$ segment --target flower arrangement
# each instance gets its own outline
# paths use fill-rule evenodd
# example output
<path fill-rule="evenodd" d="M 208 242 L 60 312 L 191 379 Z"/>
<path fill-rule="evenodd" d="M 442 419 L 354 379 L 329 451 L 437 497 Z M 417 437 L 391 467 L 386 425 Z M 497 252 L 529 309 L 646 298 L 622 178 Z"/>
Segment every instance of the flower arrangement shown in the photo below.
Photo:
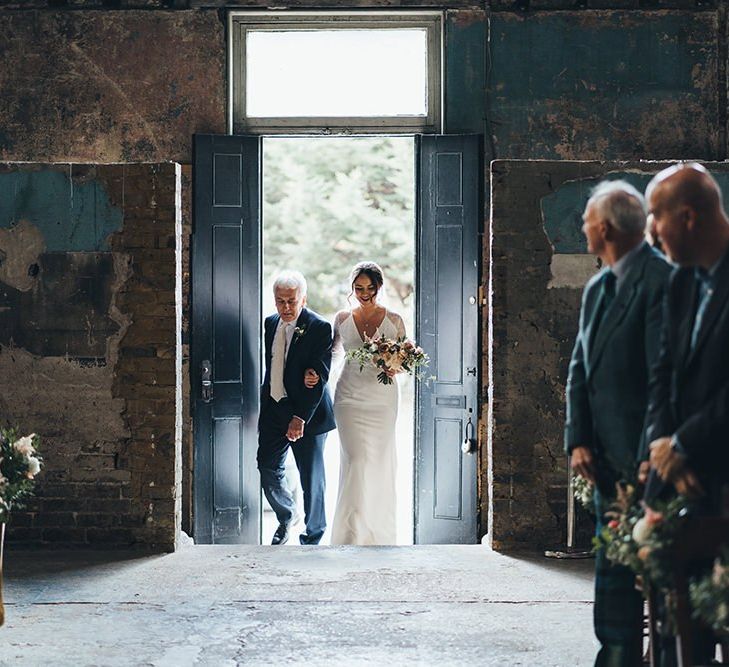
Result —
<path fill-rule="evenodd" d="M 372 364 L 381 370 L 377 376 L 379 382 L 383 384 L 392 384 L 393 380 L 386 371 L 397 372 L 402 371 L 419 378 L 418 369 L 427 366 L 429 362 L 429 356 L 415 342 L 404 337 L 390 339 L 383 335 L 378 339 L 367 339 L 361 347 L 347 351 L 346 358 L 359 363 L 360 371 L 368 364 Z"/>
<path fill-rule="evenodd" d="M 607 512 L 608 522 L 594 542 L 596 548 L 604 547 L 606 556 L 611 561 L 629 567 L 636 574 L 649 581 L 654 588 L 665 590 L 671 586 L 671 549 L 679 530 L 691 513 L 692 508 L 685 497 L 679 495 L 667 502 L 657 503 L 655 509 L 639 502 L 636 487 L 628 483 L 617 486 L 617 496 L 614 508 Z"/>
<path fill-rule="evenodd" d="M 595 511 L 594 500 L 594 493 L 595 487 L 592 483 L 580 474 L 573 474 L 573 494 L 575 498 L 585 510 L 594 515 Z"/>
<path fill-rule="evenodd" d="M 719 635 L 729 638 L 729 545 L 724 547 L 720 555 L 715 560 L 712 570 L 696 581 L 691 582 L 689 589 L 692 608 L 694 617 L 713 629 Z"/>
<path fill-rule="evenodd" d="M 35 477 L 41 470 L 42 460 L 36 449 L 39 438 L 35 433 L 19 438 L 15 428 L 8 429 L 0 428 L 0 523 L 6 523 L 13 508 L 19 505 L 23 498 L 31 493 Z"/>

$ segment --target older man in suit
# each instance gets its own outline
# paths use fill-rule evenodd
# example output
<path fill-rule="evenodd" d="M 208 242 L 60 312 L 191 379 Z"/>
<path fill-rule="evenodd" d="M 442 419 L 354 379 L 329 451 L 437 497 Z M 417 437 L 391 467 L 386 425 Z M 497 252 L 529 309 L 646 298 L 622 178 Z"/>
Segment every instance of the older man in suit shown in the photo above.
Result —
<path fill-rule="evenodd" d="M 273 546 L 286 543 L 289 537 L 289 528 L 295 521 L 295 503 L 285 481 L 284 466 L 288 450 L 292 446 L 303 489 L 306 530 L 300 537 L 301 544 L 318 544 L 325 531 L 325 475 L 323 453 L 327 433 L 335 428 L 332 404 L 327 385 L 332 353 L 332 329 L 329 323 L 311 310 L 305 308 L 307 288 L 303 275 L 296 271 L 283 271 L 275 279 L 273 288 L 277 312 L 266 318 L 264 326 L 266 371 L 261 391 L 261 409 L 259 417 L 259 445 L 257 457 L 263 490 L 280 523 L 272 539 Z M 313 368 L 322 380 L 309 389 L 304 384 L 304 375 L 307 368 Z"/>
<path fill-rule="evenodd" d="M 583 217 L 589 252 L 599 257 L 606 267 L 590 280 L 584 290 L 578 332 L 569 369 L 565 442 L 573 470 L 596 484 L 596 509 L 598 532 L 604 523 L 604 514 L 615 493 L 615 481 L 636 479 L 645 430 L 649 369 L 657 356 L 662 314 L 662 301 L 670 266 L 662 255 L 651 248 L 645 240 L 646 208 L 644 197 L 625 181 L 605 181 L 596 187 L 587 203 Z M 594 665 L 633 667 L 641 662 L 642 636 L 642 598 L 635 588 L 634 576 L 628 569 L 611 565 L 600 551 L 596 560 L 594 627 L 601 646 Z"/>

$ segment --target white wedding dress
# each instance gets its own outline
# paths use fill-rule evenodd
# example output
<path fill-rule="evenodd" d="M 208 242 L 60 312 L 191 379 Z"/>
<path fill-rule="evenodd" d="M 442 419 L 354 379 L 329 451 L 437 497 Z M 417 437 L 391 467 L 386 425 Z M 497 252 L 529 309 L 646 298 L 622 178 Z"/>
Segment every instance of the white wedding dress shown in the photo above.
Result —
<path fill-rule="evenodd" d="M 331 537 L 331 544 L 378 545 L 396 544 L 396 423 L 399 400 L 399 389 L 396 378 L 392 385 L 381 384 L 377 379 L 378 369 L 370 363 L 361 370 L 358 362 L 346 360 L 335 389 L 334 410 L 341 450 L 338 496 Z M 338 315 L 334 324 L 334 356 L 361 346 L 363 342 L 351 313 L 345 312 Z M 382 335 L 392 339 L 406 334 L 401 316 L 388 311 L 372 338 L 378 338 Z"/>

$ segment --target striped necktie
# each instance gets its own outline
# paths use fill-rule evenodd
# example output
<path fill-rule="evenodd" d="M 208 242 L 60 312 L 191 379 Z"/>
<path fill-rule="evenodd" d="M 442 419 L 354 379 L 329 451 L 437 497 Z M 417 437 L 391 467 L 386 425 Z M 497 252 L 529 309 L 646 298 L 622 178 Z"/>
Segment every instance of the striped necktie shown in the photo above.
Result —
<path fill-rule="evenodd" d="M 270 382 L 270 396 L 277 402 L 287 396 L 283 380 L 286 354 L 287 336 L 288 324 L 281 323 L 276 330 L 272 347 L 271 373 Z"/>

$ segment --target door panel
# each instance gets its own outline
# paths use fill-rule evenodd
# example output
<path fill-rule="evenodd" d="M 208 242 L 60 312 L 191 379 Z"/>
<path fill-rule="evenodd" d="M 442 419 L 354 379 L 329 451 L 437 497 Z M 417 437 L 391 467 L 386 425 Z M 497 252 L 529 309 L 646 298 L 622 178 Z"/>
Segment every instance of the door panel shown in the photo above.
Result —
<path fill-rule="evenodd" d="M 258 543 L 260 534 L 260 490 L 256 461 L 260 374 L 260 272 L 261 140 L 257 137 L 195 135 L 194 147 L 194 224 L 192 244 L 192 310 L 191 367 L 194 449 L 194 536 L 197 543 Z M 203 394 L 203 381 L 209 381 L 209 396 Z"/>
<path fill-rule="evenodd" d="M 434 381 L 417 383 L 416 449 L 415 543 L 475 543 L 478 537 L 477 453 L 464 453 L 461 448 L 466 436 L 475 437 L 478 411 L 478 379 L 479 357 L 478 332 L 478 267 L 480 254 L 481 200 L 480 137 L 472 135 L 457 136 L 421 136 L 418 143 L 417 329 L 420 343 L 431 357 L 429 372 L 436 376 Z"/>

